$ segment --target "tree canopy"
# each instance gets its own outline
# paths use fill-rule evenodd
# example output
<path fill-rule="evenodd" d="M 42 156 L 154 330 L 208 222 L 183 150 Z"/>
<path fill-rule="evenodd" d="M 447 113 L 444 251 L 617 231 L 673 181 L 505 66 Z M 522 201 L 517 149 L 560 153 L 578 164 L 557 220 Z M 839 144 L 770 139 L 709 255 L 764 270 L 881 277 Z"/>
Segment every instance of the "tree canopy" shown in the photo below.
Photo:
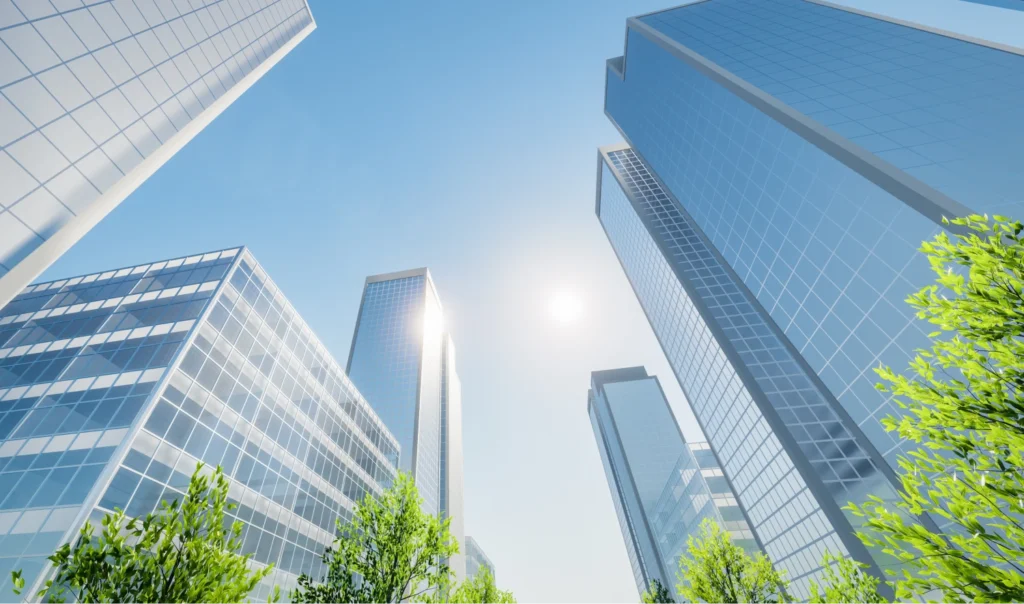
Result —
<path fill-rule="evenodd" d="M 862 565 L 849 558 L 833 555 L 827 551 L 823 558 L 824 575 L 822 585 L 815 581 L 811 581 L 809 603 L 814 604 L 879 604 L 887 601 L 876 591 L 880 582 L 876 577 L 862 571 Z"/>
<path fill-rule="evenodd" d="M 921 446 L 899 459 L 899 476 L 903 487 L 897 506 L 912 517 L 928 513 L 946 528 L 936 533 L 875 498 L 851 510 L 867 519 L 861 540 L 898 558 L 904 566 L 894 578 L 898 599 L 912 599 L 938 589 L 947 601 L 1024 601 L 1024 382 L 1024 248 L 1021 223 L 1002 217 L 973 216 L 951 221 L 963 233 L 952 236 L 944 232 L 922 245 L 937 281 L 907 298 L 919 318 L 933 324 L 931 349 L 918 351 L 905 376 L 887 367 L 877 370 L 884 382 L 879 389 L 892 393 L 906 414 L 883 420 L 886 429 Z"/>
<path fill-rule="evenodd" d="M 785 601 L 786 582 L 782 574 L 775 570 L 770 561 L 761 552 L 752 557 L 740 547 L 732 544 L 728 533 L 722 530 L 717 523 L 710 519 L 706 519 L 701 523 L 699 536 L 689 536 L 687 553 L 680 557 L 677 590 L 687 601 L 734 603 L 776 603 Z"/>
<path fill-rule="evenodd" d="M 517 602 L 511 591 L 502 591 L 496 587 L 493 575 L 488 567 L 482 565 L 475 575 L 461 583 L 452 593 L 448 601 L 454 604 L 493 603 L 509 604 Z"/>
<path fill-rule="evenodd" d="M 86 522 L 74 544 L 64 544 L 50 558 L 56 573 L 36 595 L 47 602 L 64 602 L 69 595 L 75 601 L 86 603 L 112 602 L 165 603 L 203 602 L 241 602 L 271 571 L 271 567 L 252 569 L 249 556 L 238 553 L 241 546 L 241 523 L 236 522 L 225 528 L 225 511 L 234 507 L 227 502 L 228 483 L 220 468 L 211 473 L 198 464 L 183 501 L 163 502 L 159 511 L 142 519 L 127 519 L 120 508 L 102 519 L 102 533 L 97 536 L 91 523 Z M 16 595 L 25 587 L 19 571 L 14 571 L 12 575 Z"/>
<path fill-rule="evenodd" d="M 458 552 L 458 544 L 449 532 L 449 520 L 427 514 L 421 510 L 422 500 L 411 476 L 400 473 L 394 483 L 379 496 L 367 494 L 355 510 L 352 520 L 346 524 L 338 523 L 338 534 L 334 543 L 325 552 L 323 558 L 328 570 L 319 582 L 303 574 L 291 597 L 293 602 L 315 603 L 338 602 L 400 602 L 422 600 L 435 593 L 447 593 L 452 578 L 447 559 Z"/>
<path fill-rule="evenodd" d="M 647 590 L 642 593 L 641 598 L 642 603 L 647 604 L 663 604 L 672 603 L 675 601 L 666 587 L 657 579 L 652 579 Z"/>

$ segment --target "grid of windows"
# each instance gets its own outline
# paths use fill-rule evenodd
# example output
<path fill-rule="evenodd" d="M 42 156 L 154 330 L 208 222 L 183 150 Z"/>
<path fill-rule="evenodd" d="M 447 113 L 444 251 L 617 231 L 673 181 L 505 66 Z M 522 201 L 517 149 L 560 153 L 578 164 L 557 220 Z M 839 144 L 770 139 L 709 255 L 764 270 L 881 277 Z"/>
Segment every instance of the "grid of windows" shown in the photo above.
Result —
<path fill-rule="evenodd" d="M 400 468 L 414 476 L 426 509 L 433 513 L 440 511 L 441 431 L 442 309 L 428 274 L 369 280 L 365 287 L 348 367 L 350 377 L 396 437 L 405 452 Z"/>
<path fill-rule="evenodd" d="M 1024 56 L 802 0 L 713 0 L 649 15 L 642 20 L 711 61 L 893 165 L 980 212 L 1022 215 L 1024 180 L 1016 160 L 1024 150 L 1024 121 L 1019 110 L 1024 102 Z"/>
<path fill-rule="evenodd" d="M 678 560 L 686 551 L 688 537 L 696 532 L 704 518 L 712 518 L 731 533 L 735 542 L 751 551 L 759 550 L 749 526 L 717 463 L 702 459 L 706 466 L 700 466 L 680 432 L 675 418 L 656 378 L 648 376 L 642 367 L 593 372 L 588 408 L 612 497 L 639 592 L 644 592 L 652 579 L 656 579 L 670 589 L 675 589 Z M 708 444 L 698 444 L 701 453 L 711 453 Z"/>
<path fill-rule="evenodd" d="M 12 569 L 21 568 L 28 583 L 38 577 L 49 554 L 66 537 L 115 452 L 151 399 L 154 391 L 238 253 L 235 249 L 30 286 L 0 311 L 0 492 L 5 493 L 0 505 L 0 582 L 6 582 Z M 10 587 L 0 583 L 0 591 Z"/>
<path fill-rule="evenodd" d="M 733 543 L 752 554 L 760 550 L 739 505 L 707 443 L 687 443 L 666 482 L 662 493 L 650 514 L 652 529 L 662 556 L 667 562 L 676 561 L 687 553 L 688 539 L 699 532 L 700 524 L 706 519 L 711 519 L 729 533 Z M 682 596 L 676 591 L 676 600 L 682 600 Z M 675 581 L 668 585 L 675 587 Z"/>
<path fill-rule="evenodd" d="M 787 570 L 793 593 L 807 595 L 807 580 L 812 577 L 825 550 L 846 554 L 846 549 L 784 449 L 770 428 L 747 388 L 669 264 L 607 163 L 603 161 L 599 218 L 674 371 L 711 444 L 715 448 L 745 510 L 769 557 L 780 568 Z"/>
<path fill-rule="evenodd" d="M 626 455 L 621 441 L 614 437 L 610 410 L 602 392 L 591 389 L 587 401 L 587 410 L 597 443 L 598 452 L 611 495 L 611 500 L 623 537 L 637 589 L 641 593 L 647 590 L 651 580 L 657 579 L 666 586 L 666 574 L 660 566 L 652 535 L 646 528 L 643 516 L 644 512 L 626 464 Z"/>
<path fill-rule="evenodd" d="M 441 427 L 443 418 L 441 410 L 444 340 L 441 304 L 428 277 L 424 315 L 420 331 L 422 335 L 422 354 L 419 390 L 418 415 L 418 431 L 416 443 L 415 478 L 423 496 L 426 509 L 436 513 L 440 511 L 441 470 Z"/>
<path fill-rule="evenodd" d="M 29 411 L 0 447 L 0 485 L 10 484 L 29 496 L 0 501 L 0 538 L 11 545 L 0 558 L 2 568 L 25 568 L 28 580 L 38 577 L 55 545 L 73 534 L 83 513 L 95 520 L 117 507 L 136 517 L 155 510 L 161 500 L 182 497 L 197 463 L 222 466 L 230 480 L 229 499 L 238 506 L 232 515 L 244 525 L 242 549 L 258 563 L 276 565 L 253 597 L 266 597 L 275 583 L 289 590 L 300 573 L 321 574 L 323 549 L 332 542 L 336 520 L 347 521 L 357 500 L 390 484 L 396 472 L 399 446 L 325 349 L 250 254 L 237 249 L 68 281 L 33 287 L 11 303 L 18 313 L 48 306 L 40 291 L 55 299 L 83 283 L 123 297 L 122 304 L 111 304 L 112 316 L 139 291 L 172 305 L 176 296 L 159 293 L 190 288 L 204 292 L 206 304 L 189 321 L 111 332 L 108 339 L 121 347 L 103 353 L 107 332 L 61 343 L 89 349 L 106 362 L 130 345 L 141 352 L 155 335 L 174 343 L 177 369 L 167 377 L 167 366 L 115 375 L 12 388 L 0 400 L 23 401 L 27 396 L 44 396 L 32 407 L 22 403 L 10 412 Z M 216 271 L 219 281 L 187 284 L 203 271 Z M 89 492 L 99 499 L 95 507 L 83 510 Z M 135 283 L 122 284 L 130 275 Z"/>
<path fill-rule="evenodd" d="M 80 216 L 128 174 L 221 99 L 241 92 L 240 82 L 313 22 L 304 0 L 122 0 L 88 2 L 0 1 L 0 183 L 0 278 L 76 216 Z"/>
<path fill-rule="evenodd" d="M 882 428 L 880 418 L 902 413 L 890 397 L 873 388 L 878 379 L 873 370 L 881 363 L 899 370 L 905 368 L 915 349 L 927 347 L 927 326 L 916 320 L 904 298 L 934 278 L 923 255 L 915 251 L 920 242 L 934 235 L 940 227 L 831 156 L 772 119 L 633 29 L 629 30 L 625 80 L 609 72 L 606 108 L 640 154 L 689 214 L 873 444 L 894 465 L 903 443 Z"/>

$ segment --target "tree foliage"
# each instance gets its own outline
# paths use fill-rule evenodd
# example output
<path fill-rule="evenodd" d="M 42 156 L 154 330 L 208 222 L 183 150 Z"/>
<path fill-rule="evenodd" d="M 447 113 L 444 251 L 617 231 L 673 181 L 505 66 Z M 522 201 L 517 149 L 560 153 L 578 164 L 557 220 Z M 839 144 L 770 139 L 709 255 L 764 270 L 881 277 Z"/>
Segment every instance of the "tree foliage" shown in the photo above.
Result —
<path fill-rule="evenodd" d="M 898 599 L 908 599 L 939 589 L 947 601 L 1024 601 L 1024 397 L 1024 246 L 1021 239 L 1022 225 L 1002 217 L 973 216 L 952 221 L 964 233 L 953 237 L 942 233 L 921 247 L 938 279 L 907 299 L 919 317 L 936 326 L 930 350 L 920 350 L 910 365 L 909 379 L 885 367 L 877 371 L 886 384 L 878 387 L 893 394 L 907 413 L 902 417 L 883 420 L 885 428 L 922 446 L 898 461 L 903 491 L 897 506 L 915 517 L 927 512 L 948 527 L 942 535 L 910 520 L 876 499 L 850 509 L 866 518 L 867 531 L 860 536 L 867 545 L 878 547 L 902 560 L 904 567 L 896 577 Z"/>
<path fill-rule="evenodd" d="M 160 511 L 140 519 L 127 519 L 120 509 L 102 519 L 102 532 L 97 537 L 90 522 L 85 523 L 74 545 L 64 543 L 50 558 L 56 573 L 36 596 L 49 602 L 64 602 L 69 595 L 75 601 L 86 603 L 115 602 L 162 603 L 208 602 L 241 602 L 271 570 L 271 566 L 256 570 L 250 568 L 249 557 L 238 554 L 241 544 L 241 523 L 236 522 L 225 528 L 225 511 L 234 506 L 227 502 L 228 483 L 219 466 L 214 473 L 203 472 L 201 463 L 194 472 L 184 501 L 163 502 Z M 11 574 L 18 595 L 25 586 L 19 570 Z"/>
<path fill-rule="evenodd" d="M 482 565 L 475 576 L 464 581 L 452 592 L 448 601 L 454 604 L 493 603 L 509 604 L 517 602 L 511 591 L 502 591 L 496 587 L 493 575 L 488 567 Z"/>
<path fill-rule="evenodd" d="M 862 565 L 848 558 L 826 552 L 821 563 L 824 568 L 824 584 L 820 585 L 815 581 L 811 581 L 809 603 L 814 604 L 879 604 L 887 601 L 877 591 L 879 579 L 862 571 Z"/>
<path fill-rule="evenodd" d="M 393 485 L 378 497 L 368 494 L 357 507 L 350 523 L 343 525 L 339 522 L 337 539 L 325 552 L 323 559 L 328 568 L 326 576 L 318 582 L 307 576 L 300 577 L 298 587 L 291 595 L 292 602 L 316 603 L 337 602 L 399 602 L 423 599 L 435 593 L 448 593 L 451 574 L 446 560 L 458 552 L 458 544 L 449 532 L 449 520 L 426 514 L 421 509 L 422 501 L 412 478 L 406 474 L 400 474 Z"/>
<path fill-rule="evenodd" d="M 647 590 L 641 595 L 641 601 L 645 604 L 656 604 L 673 603 L 674 601 L 666 587 L 658 579 L 652 579 Z"/>
<path fill-rule="evenodd" d="M 731 543 L 730 537 L 712 519 L 706 519 L 701 523 L 699 537 L 690 536 L 688 543 L 688 555 L 680 556 L 677 591 L 688 601 L 740 603 L 773 603 L 784 602 L 787 582 L 764 555 L 759 553 L 752 558 L 741 548 Z"/>

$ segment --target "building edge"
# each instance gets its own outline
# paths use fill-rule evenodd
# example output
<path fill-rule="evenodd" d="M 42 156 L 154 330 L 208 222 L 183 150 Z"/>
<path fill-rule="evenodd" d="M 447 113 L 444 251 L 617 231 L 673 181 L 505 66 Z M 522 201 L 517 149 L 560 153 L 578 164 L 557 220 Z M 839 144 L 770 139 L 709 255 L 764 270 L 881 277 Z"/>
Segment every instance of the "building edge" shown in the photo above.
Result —
<path fill-rule="evenodd" d="M 84 210 L 66 223 L 53 235 L 11 268 L 0 280 L 0 309 L 4 306 L 48 268 L 189 142 L 291 51 L 316 28 L 315 22 L 311 21 L 273 53 L 198 115 L 101 195 Z"/>
<path fill-rule="evenodd" d="M 220 252 L 235 250 L 235 256 L 203 311 L 195 320 L 171 361 L 147 398 L 143 408 L 107 462 L 96 482 L 85 499 L 73 522 L 61 540 L 61 544 L 71 542 L 95 509 L 131 447 L 133 442 L 145 425 L 156 406 L 155 401 L 163 392 L 193 343 L 201 325 L 206 322 L 221 296 L 232 274 L 239 264 L 248 247 L 242 246 L 234 248 L 226 248 Z M 53 563 L 48 561 L 38 576 L 34 584 L 23 589 L 23 601 L 30 601 L 54 572 Z"/>

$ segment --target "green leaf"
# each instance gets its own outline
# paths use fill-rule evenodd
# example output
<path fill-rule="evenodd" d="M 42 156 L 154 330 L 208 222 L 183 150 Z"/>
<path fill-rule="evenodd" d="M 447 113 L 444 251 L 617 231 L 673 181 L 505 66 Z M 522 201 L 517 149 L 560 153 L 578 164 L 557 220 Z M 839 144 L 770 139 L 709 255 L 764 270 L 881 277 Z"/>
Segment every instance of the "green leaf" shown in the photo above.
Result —
<path fill-rule="evenodd" d="M 1024 457 L 1024 246 L 1019 238 L 1022 224 L 1004 217 L 974 215 L 950 220 L 950 224 L 966 228 L 952 237 L 944 231 L 921 246 L 937 280 L 906 299 L 919 318 L 933 325 L 930 349 L 918 351 L 901 375 L 886 367 L 875 371 L 883 381 L 877 389 L 891 393 L 904 415 L 883 419 L 883 427 L 920 446 L 899 458 L 899 477 L 902 487 L 897 514 L 875 501 L 848 509 L 865 519 L 860 537 L 867 546 L 883 549 L 904 563 L 890 573 L 898 599 L 922 599 L 939 592 L 946 601 L 965 602 L 1024 601 Z M 826 586 L 815 593 L 829 601 L 843 601 L 839 592 L 828 591 L 839 584 L 847 594 L 868 579 L 857 576 L 853 569 L 836 562 L 838 573 L 826 574 Z M 946 530 L 938 534 L 915 520 L 926 513 Z"/>

